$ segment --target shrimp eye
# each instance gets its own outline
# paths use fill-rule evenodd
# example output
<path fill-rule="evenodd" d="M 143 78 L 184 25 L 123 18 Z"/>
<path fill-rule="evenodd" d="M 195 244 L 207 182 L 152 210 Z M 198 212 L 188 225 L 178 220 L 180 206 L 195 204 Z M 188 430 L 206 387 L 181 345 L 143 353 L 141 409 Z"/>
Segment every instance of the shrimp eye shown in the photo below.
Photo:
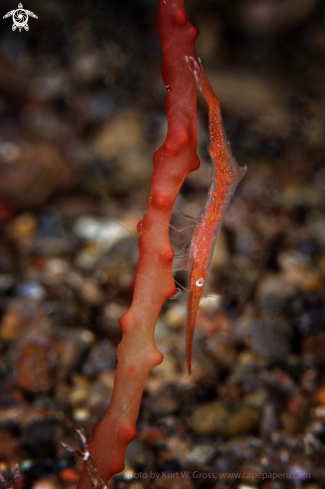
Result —
<path fill-rule="evenodd" d="M 202 287 L 204 284 L 204 280 L 203 278 L 199 278 L 196 282 L 196 284 L 198 287 Z"/>

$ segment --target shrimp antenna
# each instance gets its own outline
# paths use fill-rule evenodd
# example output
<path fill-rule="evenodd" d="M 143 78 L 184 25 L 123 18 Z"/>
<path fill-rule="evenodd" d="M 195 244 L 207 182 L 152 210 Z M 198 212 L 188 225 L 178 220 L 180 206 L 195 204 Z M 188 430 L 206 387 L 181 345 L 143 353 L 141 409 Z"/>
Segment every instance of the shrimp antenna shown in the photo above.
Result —
<path fill-rule="evenodd" d="M 179 282 L 174 279 L 174 282 L 182 289 L 188 293 L 189 293 L 189 291 L 186 287 L 182 286 Z"/>
<path fill-rule="evenodd" d="M 118 224 L 124 228 L 136 241 L 138 241 L 138 237 L 133 234 L 126 226 L 119 221 L 115 219 L 111 218 L 109 218 L 109 220 L 114 222 Z"/>

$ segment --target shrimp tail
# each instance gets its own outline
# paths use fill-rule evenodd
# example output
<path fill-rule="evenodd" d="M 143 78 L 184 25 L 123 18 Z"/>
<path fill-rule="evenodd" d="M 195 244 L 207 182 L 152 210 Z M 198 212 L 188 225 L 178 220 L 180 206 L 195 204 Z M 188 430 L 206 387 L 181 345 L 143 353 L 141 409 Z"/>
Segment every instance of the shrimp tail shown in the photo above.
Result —
<path fill-rule="evenodd" d="M 190 279 L 190 290 L 188 298 L 187 309 L 187 319 L 186 342 L 186 351 L 188 371 L 191 375 L 191 369 L 192 347 L 197 313 L 202 292 L 202 287 L 195 286 Z"/>

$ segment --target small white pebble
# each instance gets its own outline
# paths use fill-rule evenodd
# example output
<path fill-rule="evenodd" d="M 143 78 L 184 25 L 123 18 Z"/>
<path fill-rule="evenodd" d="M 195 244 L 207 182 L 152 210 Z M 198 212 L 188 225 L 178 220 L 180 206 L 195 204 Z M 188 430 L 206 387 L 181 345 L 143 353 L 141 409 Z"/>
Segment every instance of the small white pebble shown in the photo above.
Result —
<path fill-rule="evenodd" d="M 73 416 L 74 420 L 78 421 L 82 421 L 86 420 L 90 418 L 90 413 L 88 409 L 82 408 L 78 408 L 73 411 Z"/>
<path fill-rule="evenodd" d="M 201 298 L 200 302 L 200 306 L 203 311 L 210 314 L 215 312 L 220 309 L 222 302 L 222 296 L 215 294 L 209 294 L 208 296 L 204 297 Z"/>

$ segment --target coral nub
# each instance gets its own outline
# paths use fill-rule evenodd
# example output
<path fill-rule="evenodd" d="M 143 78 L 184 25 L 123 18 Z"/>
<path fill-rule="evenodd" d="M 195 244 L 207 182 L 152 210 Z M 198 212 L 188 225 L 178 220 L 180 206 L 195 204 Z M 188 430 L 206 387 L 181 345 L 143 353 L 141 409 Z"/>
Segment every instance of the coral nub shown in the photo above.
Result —
<path fill-rule="evenodd" d="M 180 10 L 177 10 L 175 13 L 175 21 L 176 21 L 178 25 L 184 25 L 186 23 L 187 19 L 187 17 L 184 11 Z"/>
<path fill-rule="evenodd" d="M 153 200 L 152 198 L 153 205 L 157 208 L 163 208 L 167 205 L 169 200 L 167 195 L 165 193 L 157 191 L 157 192 L 153 194 Z"/>
<path fill-rule="evenodd" d="M 196 284 L 198 287 L 202 287 L 204 284 L 204 280 L 203 278 L 199 278 L 196 282 Z"/>

